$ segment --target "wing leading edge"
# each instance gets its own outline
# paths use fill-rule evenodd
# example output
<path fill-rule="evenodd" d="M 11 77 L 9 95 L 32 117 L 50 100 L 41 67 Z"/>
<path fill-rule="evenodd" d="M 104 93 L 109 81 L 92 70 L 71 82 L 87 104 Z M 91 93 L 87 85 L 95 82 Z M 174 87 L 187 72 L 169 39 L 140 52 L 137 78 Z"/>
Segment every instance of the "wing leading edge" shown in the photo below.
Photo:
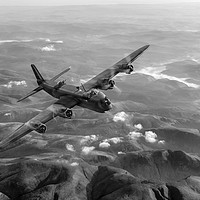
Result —
<path fill-rule="evenodd" d="M 67 108 L 71 108 L 75 106 L 78 103 L 74 100 L 69 100 L 67 106 L 67 102 L 65 102 L 65 106 L 59 104 L 59 101 L 58 101 L 50 106 L 38 114 L 38 115 L 31 119 L 27 122 L 23 124 L 12 133 L 10 137 L 6 138 L 0 142 L 0 152 L 7 150 L 16 146 L 15 142 L 32 131 L 38 129 L 36 128 L 40 126 L 42 128 L 46 127 L 44 124 L 56 117 L 61 115 Z"/>
<path fill-rule="evenodd" d="M 98 86 L 102 84 L 104 81 L 108 81 L 116 75 L 121 72 L 126 72 L 128 65 L 129 65 L 139 57 L 150 45 L 146 45 L 138 49 L 132 53 L 130 54 L 126 57 L 122 59 L 115 64 L 109 68 L 105 70 L 85 83 L 84 83 L 82 87 L 87 91 L 93 88 L 98 88 Z"/>

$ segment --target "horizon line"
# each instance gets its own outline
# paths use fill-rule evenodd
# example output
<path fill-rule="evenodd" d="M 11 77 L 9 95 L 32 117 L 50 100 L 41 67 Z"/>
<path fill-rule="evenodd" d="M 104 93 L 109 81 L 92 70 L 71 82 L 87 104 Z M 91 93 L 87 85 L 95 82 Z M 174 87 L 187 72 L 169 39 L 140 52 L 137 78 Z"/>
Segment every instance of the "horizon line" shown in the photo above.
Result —
<path fill-rule="evenodd" d="M 102 4 L 98 3 L 90 4 L 67 4 L 53 5 L 55 4 L 49 5 L 0 5 L 2 7 L 52 7 L 69 6 L 108 6 L 113 5 L 111 6 L 116 5 L 159 5 L 174 4 L 172 5 L 177 4 L 193 4 L 195 3 L 200 4 L 200 2 L 197 2 L 194 1 L 190 2 L 171 2 L 155 3 L 116 3 Z"/>

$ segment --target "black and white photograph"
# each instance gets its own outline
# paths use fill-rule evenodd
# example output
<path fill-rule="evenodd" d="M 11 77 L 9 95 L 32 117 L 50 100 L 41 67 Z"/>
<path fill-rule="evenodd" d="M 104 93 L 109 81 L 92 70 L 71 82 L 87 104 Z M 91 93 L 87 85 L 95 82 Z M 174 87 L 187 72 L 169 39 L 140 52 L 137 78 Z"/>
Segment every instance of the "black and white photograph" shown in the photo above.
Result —
<path fill-rule="evenodd" d="M 200 0 L 38 0 L 0 0 L 0 200 L 200 200 Z"/>

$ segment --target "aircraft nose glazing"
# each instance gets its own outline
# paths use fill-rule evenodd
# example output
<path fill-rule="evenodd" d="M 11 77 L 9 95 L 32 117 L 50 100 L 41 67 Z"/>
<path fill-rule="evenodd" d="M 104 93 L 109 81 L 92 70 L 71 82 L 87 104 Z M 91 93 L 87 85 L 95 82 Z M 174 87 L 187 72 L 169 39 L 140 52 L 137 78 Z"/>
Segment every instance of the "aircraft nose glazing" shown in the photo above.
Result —
<path fill-rule="evenodd" d="M 105 96 L 104 102 L 106 105 L 110 105 L 111 103 L 111 101 L 106 97 Z"/>
<path fill-rule="evenodd" d="M 110 110 L 112 108 L 111 101 L 106 97 L 105 96 L 104 103 L 104 104 L 106 108 L 106 110 Z"/>

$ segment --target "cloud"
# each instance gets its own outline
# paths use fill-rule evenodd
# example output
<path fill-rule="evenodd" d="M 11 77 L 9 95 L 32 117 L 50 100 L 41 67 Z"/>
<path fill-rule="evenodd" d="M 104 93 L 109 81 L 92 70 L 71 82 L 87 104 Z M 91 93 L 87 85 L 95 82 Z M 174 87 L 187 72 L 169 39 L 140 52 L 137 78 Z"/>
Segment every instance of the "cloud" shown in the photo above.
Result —
<path fill-rule="evenodd" d="M 106 139 L 106 141 L 111 142 L 113 142 L 115 144 L 122 142 L 122 137 L 113 137 L 115 138 Z"/>
<path fill-rule="evenodd" d="M 121 151 L 117 153 L 120 154 L 127 154 Z"/>
<path fill-rule="evenodd" d="M 145 136 L 144 136 L 146 141 L 150 143 L 154 143 L 158 141 L 157 140 L 156 137 L 157 139 L 157 134 L 151 131 L 147 131 L 145 132 Z"/>
<path fill-rule="evenodd" d="M 110 146 L 109 142 L 105 141 L 104 141 L 100 143 L 99 146 L 101 148 L 106 148 L 110 147 Z"/>
<path fill-rule="evenodd" d="M 30 42 L 34 40 L 30 40 L 26 39 L 28 40 L 0 40 L 0 44 L 7 43 L 11 43 L 18 42 L 16 43 L 25 42 Z"/>
<path fill-rule="evenodd" d="M 66 149 L 70 151 L 74 151 L 73 152 L 75 151 L 74 146 L 70 144 L 66 144 Z"/>
<path fill-rule="evenodd" d="M 156 79 L 167 79 L 175 81 L 182 83 L 183 83 L 189 87 L 195 88 L 196 89 L 200 87 L 199 85 L 193 83 L 187 82 L 188 78 L 177 78 L 177 77 L 164 74 L 161 73 L 166 70 L 166 66 L 163 66 L 159 67 L 147 67 L 136 72 L 152 76 L 153 77 Z"/>
<path fill-rule="evenodd" d="M 143 134 L 139 132 L 132 131 L 132 133 L 131 131 L 128 135 L 129 138 L 133 140 L 137 140 L 138 138 L 143 137 Z"/>
<path fill-rule="evenodd" d="M 150 143 L 156 143 L 162 145 L 166 144 L 165 143 L 165 141 L 163 140 L 158 140 L 157 138 L 157 134 L 151 131 L 146 131 L 144 135 L 142 133 L 135 131 L 133 131 L 129 133 L 128 136 L 131 140 L 136 140 L 142 137 L 143 139 L 144 137 L 146 141 Z"/>
<path fill-rule="evenodd" d="M 165 141 L 164 140 L 160 140 L 159 142 L 158 140 L 158 144 L 164 145 L 165 143 Z"/>
<path fill-rule="evenodd" d="M 115 144 L 122 142 L 122 137 L 116 137 L 112 138 L 103 140 L 104 141 L 100 143 L 99 146 L 99 147 L 103 148 L 107 148 L 111 146 L 110 142 L 111 144 L 111 142 Z"/>
<path fill-rule="evenodd" d="M 80 140 L 80 144 L 84 145 L 90 143 L 91 143 L 98 140 L 98 136 L 94 135 L 89 135 L 91 136 L 84 136 L 83 139 Z"/>
<path fill-rule="evenodd" d="M 136 124 L 138 125 L 134 125 L 135 128 L 139 130 L 140 130 L 144 127 L 140 124 Z"/>
<path fill-rule="evenodd" d="M 59 40 L 57 41 L 53 41 L 53 43 L 61 44 L 65 43 L 63 41 Z"/>
<path fill-rule="evenodd" d="M 1 85 L 8 88 L 12 88 L 14 86 L 22 86 L 27 87 L 26 81 L 22 80 L 24 81 L 11 81 L 7 84 Z"/>
<path fill-rule="evenodd" d="M 11 117 L 12 115 L 12 113 L 5 113 L 4 116 L 7 116 Z"/>
<path fill-rule="evenodd" d="M 74 162 L 69 165 L 74 166 L 78 166 L 79 164 L 80 163 Z"/>
<path fill-rule="evenodd" d="M 49 43 L 55 43 L 60 44 L 65 43 L 61 40 L 53 41 L 51 39 L 47 38 L 39 38 L 37 39 L 42 40 Z"/>
<path fill-rule="evenodd" d="M 96 148 L 94 146 L 88 147 L 86 146 L 82 148 L 82 153 L 87 154 L 88 154 Z"/>
<path fill-rule="evenodd" d="M 55 47 L 53 46 L 55 45 L 47 45 L 49 46 L 42 47 L 41 50 L 44 51 L 48 51 L 46 52 L 52 51 L 56 51 Z"/>
<path fill-rule="evenodd" d="M 123 111 L 121 112 L 120 112 L 114 115 L 113 120 L 114 121 L 116 122 L 121 121 L 123 122 L 128 119 L 128 115 Z"/>

